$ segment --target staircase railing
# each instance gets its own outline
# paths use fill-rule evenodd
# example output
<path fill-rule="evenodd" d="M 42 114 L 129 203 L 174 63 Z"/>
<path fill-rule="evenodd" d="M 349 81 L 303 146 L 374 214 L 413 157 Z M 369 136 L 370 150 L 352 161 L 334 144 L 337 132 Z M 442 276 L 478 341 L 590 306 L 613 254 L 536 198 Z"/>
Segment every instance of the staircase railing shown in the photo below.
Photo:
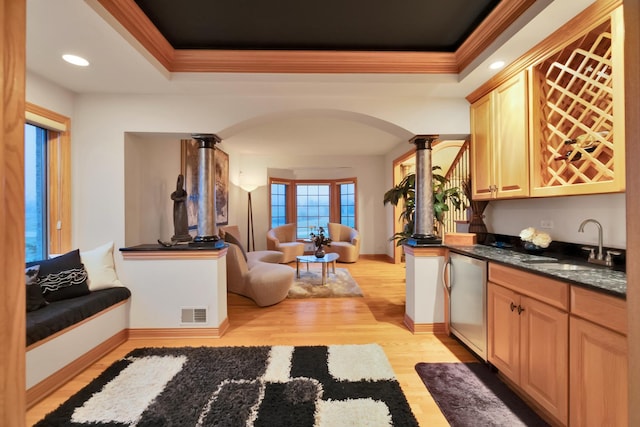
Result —
<path fill-rule="evenodd" d="M 470 204 L 466 197 L 463 190 L 463 182 L 468 180 L 470 176 L 469 155 L 469 151 L 470 144 L 467 139 L 461 147 L 445 176 L 449 180 L 444 189 L 455 187 L 460 188 L 461 198 L 467 208 Z M 468 223 L 467 209 L 458 211 L 454 207 L 451 202 L 448 202 L 449 211 L 445 214 L 443 228 L 443 232 L 456 232 L 458 224 Z"/>

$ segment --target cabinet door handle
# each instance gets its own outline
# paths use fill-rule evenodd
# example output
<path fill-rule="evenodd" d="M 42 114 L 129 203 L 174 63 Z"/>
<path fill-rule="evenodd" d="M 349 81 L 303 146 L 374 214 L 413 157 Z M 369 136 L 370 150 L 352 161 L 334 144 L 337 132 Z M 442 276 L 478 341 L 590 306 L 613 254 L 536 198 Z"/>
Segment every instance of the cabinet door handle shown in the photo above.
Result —
<path fill-rule="evenodd" d="M 443 268 L 442 275 L 442 283 L 445 291 L 450 295 L 451 293 L 451 271 L 452 267 L 451 260 L 452 259 L 448 258 Z"/>
<path fill-rule="evenodd" d="M 510 308 L 512 312 L 515 310 L 516 306 L 512 301 L 510 304 Z"/>
<path fill-rule="evenodd" d="M 524 311 L 526 310 L 520 305 L 518 305 L 518 313 L 519 315 Z"/>

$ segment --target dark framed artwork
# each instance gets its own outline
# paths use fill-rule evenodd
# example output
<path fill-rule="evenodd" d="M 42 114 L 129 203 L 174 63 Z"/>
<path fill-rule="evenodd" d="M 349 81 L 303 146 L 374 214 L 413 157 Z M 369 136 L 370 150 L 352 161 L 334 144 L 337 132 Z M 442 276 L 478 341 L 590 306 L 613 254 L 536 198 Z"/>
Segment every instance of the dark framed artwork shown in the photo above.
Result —
<path fill-rule="evenodd" d="M 198 206 L 199 201 L 198 180 L 198 141 L 191 139 L 186 140 L 181 140 L 181 172 L 184 176 L 185 180 L 185 189 L 188 194 L 187 203 L 187 213 L 189 230 L 197 230 Z M 228 219 L 229 177 L 229 159 L 228 154 L 216 147 L 215 156 L 215 171 L 216 215 L 216 225 L 228 225 Z"/>

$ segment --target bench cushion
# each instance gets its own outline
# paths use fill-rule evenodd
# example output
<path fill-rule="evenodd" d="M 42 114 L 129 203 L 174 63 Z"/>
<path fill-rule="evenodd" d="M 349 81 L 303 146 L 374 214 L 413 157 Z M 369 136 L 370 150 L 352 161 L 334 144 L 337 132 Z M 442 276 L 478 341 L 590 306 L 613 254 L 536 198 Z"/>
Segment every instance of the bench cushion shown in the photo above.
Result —
<path fill-rule="evenodd" d="M 27 336 L 26 342 L 27 346 L 43 339 L 96 314 L 105 309 L 121 301 L 128 299 L 132 293 L 125 287 L 116 287 L 114 288 L 104 289 L 92 292 L 86 295 L 74 298 L 51 302 L 45 307 L 38 310 L 27 313 L 26 324 L 27 322 Z"/>

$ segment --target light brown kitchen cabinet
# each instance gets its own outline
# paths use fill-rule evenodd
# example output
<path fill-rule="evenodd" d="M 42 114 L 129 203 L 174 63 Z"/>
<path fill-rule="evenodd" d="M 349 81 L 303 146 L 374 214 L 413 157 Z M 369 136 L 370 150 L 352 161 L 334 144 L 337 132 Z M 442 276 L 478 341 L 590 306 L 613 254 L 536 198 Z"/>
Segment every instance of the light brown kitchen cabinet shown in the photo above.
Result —
<path fill-rule="evenodd" d="M 474 200 L 485 200 L 524 197 L 529 196 L 529 172 L 527 110 L 527 86 L 526 71 L 522 71 L 472 104 L 471 109 L 471 180 Z"/>
<path fill-rule="evenodd" d="M 602 193 L 625 191 L 625 164 L 623 46 L 624 37 L 622 11 L 620 7 L 610 13 L 572 27 L 583 31 L 572 38 L 564 37 L 557 49 L 531 68 L 532 91 L 530 95 L 532 108 L 532 155 L 531 196 L 549 196 Z"/>
<path fill-rule="evenodd" d="M 624 25 L 621 1 L 609 0 L 594 3 L 466 97 L 471 104 L 471 170 L 473 199 L 482 200 L 527 197 L 544 197 L 621 192 L 626 190 L 625 135 Z"/>
<path fill-rule="evenodd" d="M 570 385 L 571 402 L 570 407 L 570 426 L 617 426 L 627 426 L 627 415 L 628 353 L 626 331 L 626 301 L 621 299 L 574 287 L 571 291 L 572 311 L 570 322 L 570 364 L 571 368 Z"/>
<path fill-rule="evenodd" d="M 516 383 L 520 383 L 520 321 L 515 308 L 519 299 L 519 294 L 490 282 L 488 286 L 488 359 L 502 374 Z"/>
<path fill-rule="evenodd" d="M 567 284 L 496 264 L 489 263 L 488 303 L 488 359 L 512 384 L 531 398 L 537 406 L 564 426 L 568 423 L 569 329 L 568 299 L 569 288 Z"/>

